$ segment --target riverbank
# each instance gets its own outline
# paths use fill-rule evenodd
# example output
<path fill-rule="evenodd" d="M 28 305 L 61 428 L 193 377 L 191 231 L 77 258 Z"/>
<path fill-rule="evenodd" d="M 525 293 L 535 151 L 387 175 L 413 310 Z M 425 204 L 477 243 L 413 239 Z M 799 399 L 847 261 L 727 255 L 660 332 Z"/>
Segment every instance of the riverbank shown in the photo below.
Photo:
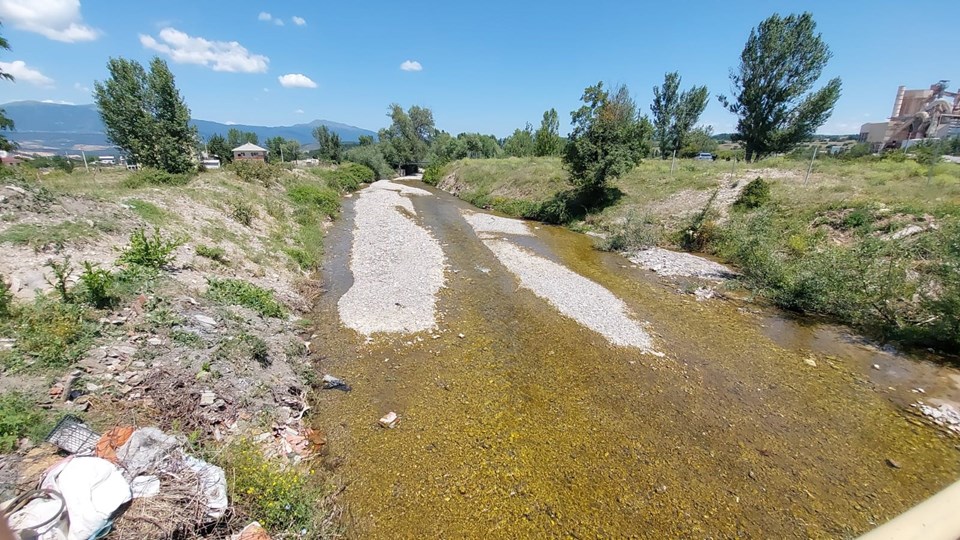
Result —
<path fill-rule="evenodd" d="M 315 360 L 323 346 L 309 338 L 310 313 L 321 286 L 315 274 L 323 251 L 323 235 L 339 212 L 341 195 L 372 179 L 371 170 L 347 164 L 339 169 L 296 171 L 253 166 L 205 172 L 188 179 L 173 179 L 156 172 L 99 171 L 66 173 L 25 169 L 0 181 L 0 244 L 4 253 L 0 266 L 5 286 L 0 317 L 0 426 L 0 486 L 3 500 L 36 483 L 36 460 L 56 458 L 56 449 L 42 440 L 56 421 L 68 413 L 79 417 L 93 432 L 104 433 L 117 426 L 156 427 L 185 441 L 190 452 L 226 469 L 230 508 L 216 527 L 217 534 L 228 535 L 256 519 L 272 534 L 307 531 L 305 538 L 331 538 L 339 535 L 338 512 L 324 474 L 325 435 L 306 424 L 314 391 L 322 384 Z M 202 523 L 176 523 L 184 538 L 198 536 Z M 284 515 L 276 514 L 276 506 L 293 505 Z M 123 517 L 114 528 L 124 530 Z"/>
<path fill-rule="evenodd" d="M 598 247 L 629 253 L 651 246 L 694 249 L 709 253 L 740 268 L 739 284 L 787 310 L 830 316 L 881 339 L 907 347 L 932 348 L 948 356 L 960 354 L 960 281 L 955 270 L 960 264 L 960 251 L 956 250 L 960 226 L 960 166 L 949 162 L 938 165 L 932 176 L 914 161 L 842 161 L 831 159 L 817 163 L 805 183 L 806 164 L 779 158 L 748 166 L 729 162 L 680 161 L 673 172 L 669 161 L 648 160 L 614 183 L 609 205 L 591 210 L 567 226 L 603 237 Z M 430 181 L 470 203 L 518 217 L 537 218 L 550 209 L 558 194 L 568 189 L 559 158 L 512 158 L 493 160 L 461 160 L 441 167 Z M 742 190 L 758 177 L 764 179 L 760 197 L 742 201 Z"/>

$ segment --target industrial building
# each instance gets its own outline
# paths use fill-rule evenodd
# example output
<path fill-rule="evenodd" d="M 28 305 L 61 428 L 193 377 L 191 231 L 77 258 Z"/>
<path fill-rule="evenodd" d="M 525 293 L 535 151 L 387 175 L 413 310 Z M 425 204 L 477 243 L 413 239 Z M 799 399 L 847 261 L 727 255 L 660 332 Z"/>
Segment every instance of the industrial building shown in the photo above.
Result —
<path fill-rule="evenodd" d="M 890 119 L 886 122 L 862 124 L 858 141 L 869 143 L 874 151 L 889 148 L 905 148 L 923 139 L 939 139 L 960 136 L 960 90 L 953 92 L 947 91 L 948 81 L 942 80 L 926 89 L 908 90 L 903 86 L 899 86 Z"/>

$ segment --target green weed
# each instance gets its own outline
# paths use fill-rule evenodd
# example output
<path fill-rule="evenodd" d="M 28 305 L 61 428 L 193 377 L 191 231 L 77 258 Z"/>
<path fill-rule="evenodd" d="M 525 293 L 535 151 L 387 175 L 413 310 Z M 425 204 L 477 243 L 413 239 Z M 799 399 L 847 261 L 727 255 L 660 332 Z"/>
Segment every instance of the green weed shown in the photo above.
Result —
<path fill-rule="evenodd" d="M 173 251 L 185 242 L 181 239 L 167 240 L 162 237 L 159 228 L 155 228 L 152 236 L 148 237 L 143 228 L 138 228 L 131 234 L 130 243 L 117 260 L 119 264 L 134 265 L 158 269 L 168 266 L 173 260 Z"/>
<path fill-rule="evenodd" d="M 42 409 L 27 395 L 20 392 L 9 392 L 0 394 L 0 454 L 10 452 L 16 449 L 19 440 L 25 437 L 35 442 L 43 439 L 53 426 L 50 415 Z"/>
<path fill-rule="evenodd" d="M 208 281 L 208 296 L 217 301 L 247 307 L 266 317 L 281 318 L 285 316 L 285 311 L 282 305 L 275 298 L 272 290 L 262 288 L 243 280 L 226 278 L 222 279 L 210 277 Z"/>
<path fill-rule="evenodd" d="M 223 248 L 203 245 L 197 245 L 195 248 L 195 253 L 199 256 L 207 258 L 226 265 L 229 261 Z"/>

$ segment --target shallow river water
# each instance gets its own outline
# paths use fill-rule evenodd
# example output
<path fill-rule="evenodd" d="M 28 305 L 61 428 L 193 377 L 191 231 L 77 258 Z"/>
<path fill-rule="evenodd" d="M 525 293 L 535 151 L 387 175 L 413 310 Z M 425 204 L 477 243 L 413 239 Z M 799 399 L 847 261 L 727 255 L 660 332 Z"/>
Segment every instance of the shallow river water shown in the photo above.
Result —
<path fill-rule="evenodd" d="M 905 413 L 917 384 L 927 384 L 951 399 L 960 394 L 960 381 L 935 365 L 875 350 L 833 327 L 812 325 L 730 300 L 699 301 L 617 255 L 595 251 L 589 238 L 561 228 L 538 226 L 522 245 L 606 287 L 624 301 L 652 335 L 662 358 L 610 344 L 606 339 L 565 316 L 517 282 L 460 216 L 466 203 L 417 183 L 437 197 L 415 197 L 416 220 L 442 243 L 448 266 L 438 302 L 438 329 L 411 335 L 376 335 L 370 340 L 340 325 L 336 303 L 352 284 L 349 261 L 354 219 L 351 201 L 328 238 L 324 277 L 327 290 L 318 303 L 315 349 L 323 352 L 318 368 L 349 381 L 352 392 L 323 391 L 317 400 L 315 427 L 327 433 L 330 464 L 341 487 L 348 535 L 355 538 L 849 538 L 875 527 L 960 477 L 960 443 Z M 396 429 L 379 428 L 376 420 L 391 410 L 401 417 Z"/>

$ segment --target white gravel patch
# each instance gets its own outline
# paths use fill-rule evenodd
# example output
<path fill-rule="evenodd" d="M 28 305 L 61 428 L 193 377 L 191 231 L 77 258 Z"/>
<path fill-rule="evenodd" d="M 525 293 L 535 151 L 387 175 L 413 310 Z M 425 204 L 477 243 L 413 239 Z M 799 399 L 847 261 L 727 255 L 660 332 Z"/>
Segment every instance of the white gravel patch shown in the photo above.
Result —
<path fill-rule="evenodd" d="M 634 347 L 653 354 L 659 354 L 654 351 L 651 337 L 642 327 L 640 322 L 633 319 L 626 304 L 604 287 L 558 264 L 534 254 L 505 240 L 489 239 L 484 241 L 504 266 L 520 280 L 521 287 L 526 288 L 555 306 L 562 314 L 599 333 L 616 346 Z"/>
<path fill-rule="evenodd" d="M 735 272 L 723 265 L 691 254 L 676 252 L 655 247 L 628 254 L 629 260 L 640 266 L 651 270 L 663 276 L 681 276 L 696 277 L 714 280 L 724 280 L 735 276 Z"/>
<path fill-rule="evenodd" d="M 416 214 L 411 199 L 402 195 L 433 196 L 425 190 L 379 180 L 360 192 L 354 207 L 355 213 L 354 232 L 350 264 L 354 282 L 350 289 L 338 300 L 338 312 L 344 325 L 364 335 L 381 332 L 392 333 L 411 333 L 436 328 L 436 294 L 444 283 L 445 260 L 440 243 L 424 228 L 415 223 L 409 216 Z"/>
<path fill-rule="evenodd" d="M 525 221 L 514 219 L 501 217 L 489 214 L 475 212 L 467 210 L 461 210 L 461 214 L 477 233 L 496 233 L 529 236 L 534 235 Z"/>

